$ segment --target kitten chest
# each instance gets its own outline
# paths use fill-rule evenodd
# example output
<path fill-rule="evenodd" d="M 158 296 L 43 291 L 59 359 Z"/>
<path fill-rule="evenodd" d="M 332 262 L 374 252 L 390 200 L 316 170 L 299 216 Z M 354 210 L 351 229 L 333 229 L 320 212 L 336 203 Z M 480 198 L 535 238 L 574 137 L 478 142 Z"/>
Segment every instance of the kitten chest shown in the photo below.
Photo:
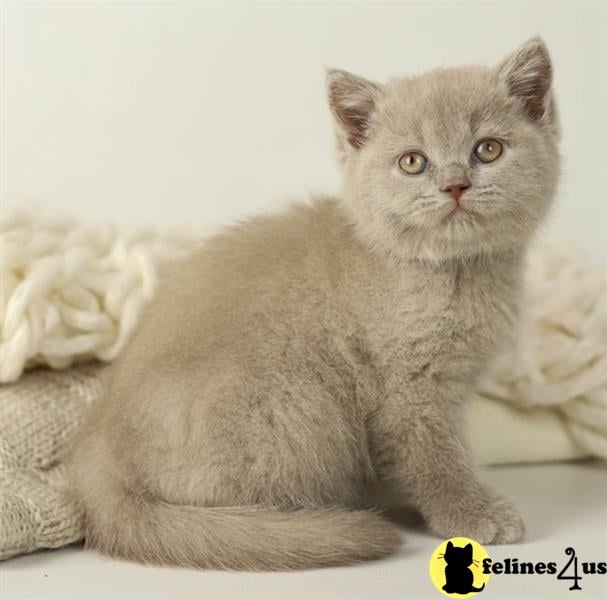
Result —
<path fill-rule="evenodd" d="M 413 271 L 375 288 L 370 297 L 368 324 L 366 328 L 370 344 L 380 365 L 395 369 L 412 378 L 425 377 L 449 380 L 467 380 L 476 376 L 495 355 L 514 332 L 520 292 L 518 269 L 462 268 L 458 270 L 432 271 Z"/>

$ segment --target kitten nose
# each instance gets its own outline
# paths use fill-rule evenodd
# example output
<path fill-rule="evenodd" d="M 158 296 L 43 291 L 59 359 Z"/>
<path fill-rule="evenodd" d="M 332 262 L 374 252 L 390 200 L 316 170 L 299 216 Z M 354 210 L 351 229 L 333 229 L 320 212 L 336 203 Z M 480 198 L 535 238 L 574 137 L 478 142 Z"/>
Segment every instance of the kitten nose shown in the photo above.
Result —
<path fill-rule="evenodd" d="M 465 178 L 449 181 L 447 184 L 440 188 L 442 192 L 450 193 L 453 198 L 457 204 L 459 204 L 461 195 L 464 191 L 470 187 L 470 182 Z"/>

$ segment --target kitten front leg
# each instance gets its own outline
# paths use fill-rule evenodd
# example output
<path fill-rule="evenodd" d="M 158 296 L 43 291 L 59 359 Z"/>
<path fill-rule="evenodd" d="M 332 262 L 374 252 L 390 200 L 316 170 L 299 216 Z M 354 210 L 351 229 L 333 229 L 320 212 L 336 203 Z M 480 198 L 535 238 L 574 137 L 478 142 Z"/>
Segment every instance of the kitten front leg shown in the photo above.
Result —
<path fill-rule="evenodd" d="M 428 390 L 416 390 L 415 397 L 409 392 L 385 399 L 372 421 L 370 439 L 377 473 L 406 498 L 422 515 L 431 529 L 442 538 L 461 536 L 472 538 L 481 543 L 509 543 L 517 541 L 523 536 L 524 526 L 519 514 L 510 503 L 500 498 L 487 486 L 479 480 L 464 439 L 461 424 L 461 405 L 438 399 Z"/>

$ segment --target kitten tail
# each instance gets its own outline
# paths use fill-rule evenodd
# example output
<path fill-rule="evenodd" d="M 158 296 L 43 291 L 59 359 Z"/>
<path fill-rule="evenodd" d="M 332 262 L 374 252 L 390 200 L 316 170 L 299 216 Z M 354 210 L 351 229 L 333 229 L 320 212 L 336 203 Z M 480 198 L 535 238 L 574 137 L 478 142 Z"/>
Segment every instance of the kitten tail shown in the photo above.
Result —
<path fill-rule="evenodd" d="M 176 505 L 139 498 L 124 493 L 113 506 L 87 505 L 86 545 L 111 556 L 152 564 L 197 568 L 256 571 L 261 570 L 290 570 L 348 564 L 389 555 L 401 544 L 400 535 L 394 527 L 374 512 L 333 509 L 283 511 L 250 507 L 204 507 Z"/>

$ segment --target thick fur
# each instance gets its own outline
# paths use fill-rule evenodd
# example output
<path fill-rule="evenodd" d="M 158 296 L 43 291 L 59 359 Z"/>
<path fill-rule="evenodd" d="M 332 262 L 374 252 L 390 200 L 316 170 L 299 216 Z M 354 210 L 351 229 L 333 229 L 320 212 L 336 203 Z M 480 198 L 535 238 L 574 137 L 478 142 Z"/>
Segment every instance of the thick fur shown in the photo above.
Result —
<path fill-rule="evenodd" d="M 144 562 L 206 568 L 249 569 L 289 569 L 342 564 L 388 555 L 400 544 L 399 532 L 378 513 L 365 510 L 368 489 L 379 482 L 420 512 L 439 537 L 468 536 L 482 543 L 512 542 L 520 538 L 524 529 L 519 514 L 478 479 L 463 436 L 463 405 L 481 371 L 514 329 L 520 295 L 522 262 L 529 240 L 551 204 L 558 172 L 556 122 L 550 87 L 550 62 L 542 42 L 533 39 L 498 68 L 445 69 L 379 86 L 339 71 L 329 73 L 329 101 L 336 117 L 339 151 L 345 177 L 343 198 L 319 198 L 281 214 L 254 218 L 209 239 L 193 257 L 179 264 L 164 279 L 130 343 L 108 372 L 104 398 L 77 442 L 69 466 L 78 497 L 86 510 L 86 544 L 108 554 Z M 503 139 L 505 153 L 493 164 L 476 164 L 470 154 L 482 137 Z M 398 170 L 398 156 L 414 148 L 429 157 L 428 171 L 416 177 Z M 455 174 L 465 173 L 472 185 L 462 196 L 463 211 L 453 214 L 453 199 L 439 188 Z M 548 78 L 533 87 L 530 77 Z"/>

